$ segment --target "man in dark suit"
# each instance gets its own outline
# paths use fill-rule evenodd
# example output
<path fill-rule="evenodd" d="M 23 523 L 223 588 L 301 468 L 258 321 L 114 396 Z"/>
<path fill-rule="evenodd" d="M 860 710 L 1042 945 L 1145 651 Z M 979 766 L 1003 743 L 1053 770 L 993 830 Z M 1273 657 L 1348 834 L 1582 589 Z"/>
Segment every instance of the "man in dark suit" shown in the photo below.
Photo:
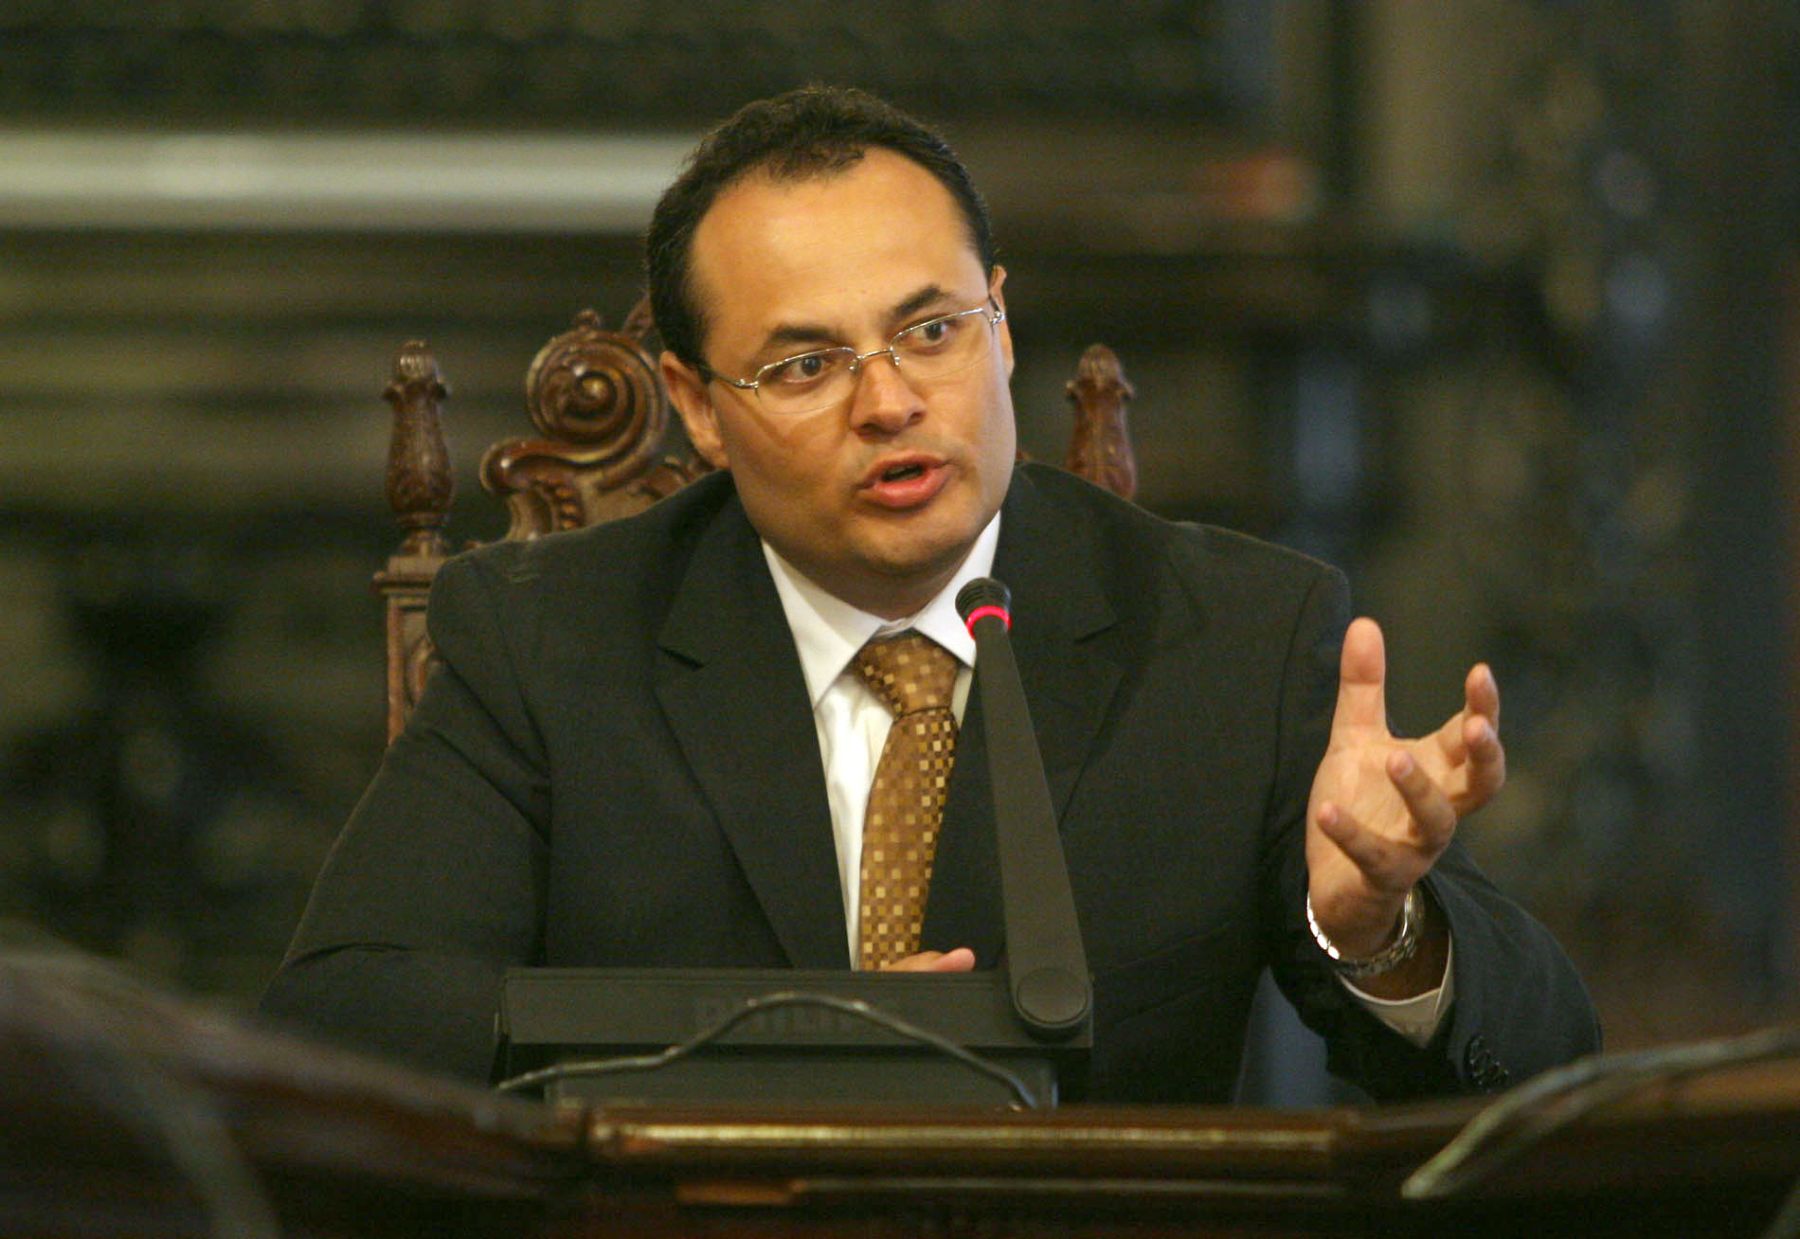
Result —
<path fill-rule="evenodd" d="M 1091 1097 L 1218 1101 L 1232 1084 L 1251 990 L 1265 963 L 1330 1047 L 1333 1066 L 1384 1097 L 1494 1087 L 1597 1047 L 1598 1027 L 1578 979 L 1547 933 L 1482 879 L 1453 840 L 1455 825 L 1504 781 L 1496 684 L 1484 666 L 1468 674 L 1465 708 L 1424 740 L 1395 740 L 1384 723 L 1382 637 L 1370 620 L 1349 624 L 1344 580 L 1325 566 L 1224 531 L 1173 526 L 1055 470 L 1016 466 L 1004 284 L 978 194 L 941 139 L 866 95 L 812 88 L 747 108 L 708 138 L 658 206 L 647 249 L 664 378 L 696 449 L 721 470 L 637 518 L 539 542 L 492 547 L 447 564 L 431 598 L 431 632 L 444 662 L 329 860 L 265 1009 L 344 1040 L 471 1076 L 486 1073 L 498 977 L 508 964 L 847 967 L 868 939 L 864 831 L 892 716 L 853 669 L 867 643 L 916 632 L 954 674 L 953 712 L 963 723 L 933 848 L 922 928 L 884 966 L 944 970 L 992 966 L 1002 952 L 985 759 L 967 695 L 973 649 L 950 604 L 962 582 L 990 571 L 1010 584 L 1019 614 L 1013 640 L 1042 749 L 1096 986 Z"/>

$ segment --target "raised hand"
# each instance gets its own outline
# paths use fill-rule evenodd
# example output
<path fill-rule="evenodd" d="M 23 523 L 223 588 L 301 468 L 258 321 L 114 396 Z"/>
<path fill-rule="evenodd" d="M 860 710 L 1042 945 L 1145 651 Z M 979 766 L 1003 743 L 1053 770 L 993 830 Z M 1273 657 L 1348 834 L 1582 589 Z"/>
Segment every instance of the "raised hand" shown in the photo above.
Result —
<path fill-rule="evenodd" d="M 1450 842 L 1459 819 L 1488 801 L 1504 782 L 1506 758 L 1498 736 L 1499 698 L 1493 675 L 1485 665 L 1476 665 L 1465 679 L 1465 706 L 1432 734 L 1417 740 L 1397 740 L 1388 729 L 1385 705 L 1386 658 L 1381 629 L 1370 619 L 1358 618 L 1346 632 L 1340 668 L 1340 688 L 1327 751 L 1315 775 L 1308 807 L 1306 844 L 1312 906 L 1321 930 L 1346 954 L 1357 957 L 1375 954 L 1393 937 L 1407 892 L 1428 872 Z M 1441 976 L 1442 945 L 1433 954 Z"/>

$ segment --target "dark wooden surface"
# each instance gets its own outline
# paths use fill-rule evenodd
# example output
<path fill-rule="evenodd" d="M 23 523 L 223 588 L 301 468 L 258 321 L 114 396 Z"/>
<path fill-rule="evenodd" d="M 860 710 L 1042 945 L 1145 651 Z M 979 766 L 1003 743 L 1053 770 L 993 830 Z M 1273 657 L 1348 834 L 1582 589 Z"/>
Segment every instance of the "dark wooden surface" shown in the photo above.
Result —
<path fill-rule="evenodd" d="M 272 1033 L 158 993 L 78 956 L 17 952 L 0 957 L 0 1234 L 12 1236 L 181 1234 L 394 1235 L 1102 1235 L 1758 1235 L 1800 1169 L 1800 1069 L 1789 1063 L 1738 1068 L 1642 1089 L 1544 1140 L 1446 1204 L 1403 1200 L 1399 1184 L 1481 1110 L 1481 1101 L 1306 1111 L 1072 1107 L 1044 1114 L 941 1109 L 686 1107 L 552 1108 L 430 1078 Z"/>

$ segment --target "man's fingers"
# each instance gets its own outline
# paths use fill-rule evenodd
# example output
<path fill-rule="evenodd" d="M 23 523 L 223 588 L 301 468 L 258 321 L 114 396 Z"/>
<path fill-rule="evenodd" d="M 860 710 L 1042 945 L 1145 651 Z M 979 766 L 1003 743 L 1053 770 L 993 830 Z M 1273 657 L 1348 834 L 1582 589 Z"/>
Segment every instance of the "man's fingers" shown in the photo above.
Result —
<path fill-rule="evenodd" d="M 1463 719 L 1463 740 L 1468 756 L 1465 797 L 1473 804 L 1485 803 L 1504 784 L 1506 776 L 1505 752 L 1496 728 L 1485 717 L 1473 716 Z"/>
<path fill-rule="evenodd" d="M 1406 804 L 1417 836 L 1411 842 L 1433 859 L 1448 843 L 1456 825 L 1457 815 L 1445 791 L 1432 780 L 1412 754 L 1404 749 L 1397 749 L 1387 757 L 1386 768 L 1390 779 Z"/>
<path fill-rule="evenodd" d="M 932 972 L 965 972 L 974 969 L 975 955 L 970 948 L 956 948 L 948 952 L 925 951 L 898 960 L 886 966 L 884 970 Z"/>
<path fill-rule="evenodd" d="M 1463 745 L 1472 762 L 1490 764 L 1503 759 L 1504 753 L 1497 731 L 1489 720 L 1478 715 L 1466 715 L 1459 721 Z"/>
<path fill-rule="evenodd" d="M 1393 850 L 1372 832 L 1367 830 L 1338 805 L 1326 802 L 1314 818 L 1321 830 L 1374 886 L 1385 888 L 1393 884 Z"/>
<path fill-rule="evenodd" d="M 1467 782 L 1491 795 L 1504 781 L 1504 752 L 1499 740 L 1499 698 L 1497 685 L 1487 664 L 1476 664 L 1465 679 L 1465 707 L 1442 725 L 1434 735 L 1446 771 L 1452 771 L 1467 762 L 1473 765 L 1467 773 Z"/>
<path fill-rule="evenodd" d="M 1397 749 L 1387 758 L 1386 773 L 1407 808 L 1406 835 L 1395 838 L 1356 819 L 1341 805 L 1328 801 L 1320 805 L 1313 818 L 1318 826 L 1375 889 L 1403 892 L 1428 870 L 1453 836 L 1458 817 L 1448 797 L 1404 749 Z"/>
<path fill-rule="evenodd" d="M 1484 663 L 1477 663 L 1469 672 L 1465 680 L 1465 700 L 1467 712 L 1485 717 L 1497 730 L 1500 719 L 1500 701 L 1497 681 L 1490 667 Z"/>
<path fill-rule="evenodd" d="M 1385 692 L 1385 646 L 1380 628 L 1373 620 L 1360 616 L 1351 623 L 1345 634 L 1340 662 L 1340 686 L 1333 722 L 1334 733 L 1342 729 L 1362 729 L 1386 731 Z"/>

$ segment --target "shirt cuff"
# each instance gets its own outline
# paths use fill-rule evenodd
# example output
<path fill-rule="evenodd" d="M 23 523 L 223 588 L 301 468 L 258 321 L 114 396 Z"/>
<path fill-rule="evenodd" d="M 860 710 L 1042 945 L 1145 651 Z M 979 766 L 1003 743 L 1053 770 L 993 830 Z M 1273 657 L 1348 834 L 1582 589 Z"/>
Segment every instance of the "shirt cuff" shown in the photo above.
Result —
<path fill-rule="evenodd" d="M 1454 943 L 1453 938 L 1447 945 L 1444 974 L 1438 987 L 1409 999 L 1395 1000 L 1383 999 L 1364 992 L 1346 978 L 1338 977 L 1339 982 L 1362 1006 L 1383 1023 L 1420 1049 L 1428 1045 L 1436 1033 L 1453 1000 L 1453 973 Z"/>

